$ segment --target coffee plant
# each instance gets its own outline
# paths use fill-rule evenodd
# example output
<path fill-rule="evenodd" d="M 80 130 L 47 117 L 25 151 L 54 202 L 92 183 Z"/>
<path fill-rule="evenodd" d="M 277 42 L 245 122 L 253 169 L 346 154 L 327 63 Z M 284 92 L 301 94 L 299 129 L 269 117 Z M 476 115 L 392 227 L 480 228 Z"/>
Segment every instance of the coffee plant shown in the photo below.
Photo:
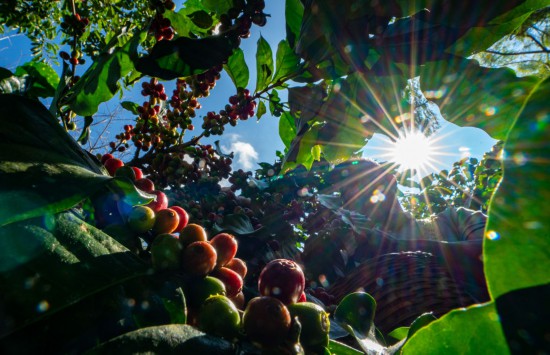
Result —
<path fill-rule="evenodd" d="M 313 0 L 240 0 L 34 1 L 8 0 L 0 4 L 1 35 L 17 34 L 29 38 L 32 60 L 12 70 L 0 67 L 0 353 L 187 353 L 246 354 L 543 353 L 548 349 L 549 284 L 547 187 L 550 125 L 548 66 L 548 4 L 544 1 L 406 1 L 372 2 Z M 488 214 L 483 240 L 464 243 L 411 244 L 392 235 L 380 219 L 350 208 L 337 184 L 348 176 L 334 174 L 342 161 L 357 164 L 360 149 L 377 133 L 393 136 L 417 126 L 426 137 L 436 131 L 439 112 L 455 125 L 479 127 L 499 142 L 482 159 L 464 158 L 447 170 L 420 178 L 387 162 L 387 179 L 401 184 L 396 201 L 408 215 L 422 221 L 461 206 Z M 225 151 L 216 139 L 248 119 L 261 120 L 267 114 L 279 120 L 279 136 L 285 147 L 274 162 L 262 162 L 254 172 L 234 168 L 235 152 Z M 252 87 L 244 42 L 271 22 L 270 7 L 284 7 L 285 29 L 275 51 L 261 34 L 255 49 L 256 84 Z M 129 113 L 120 126 L 100 120 L 100 106 L 113 101 Z M 100 138 L 108 143 L 99 149 L 87 147 L 93 128 L 101 127 Z M 118 96 L 136 87 L 140 97 L 118 103 Z M 213 92 L 224 97 L 225 103 L 215 108 L 207 99 Z M 235 87 L 223 93 L 217 84 L 226 75 Z M 450 255 L 463 259 L 449 269 L 440 262 Z M 376 190 L 369 203 L 384 202 L 385 194 Z M 482 247 L 483 259 L 467 259 Z M 514 56 L 520 64 L 501 58 Z"/>

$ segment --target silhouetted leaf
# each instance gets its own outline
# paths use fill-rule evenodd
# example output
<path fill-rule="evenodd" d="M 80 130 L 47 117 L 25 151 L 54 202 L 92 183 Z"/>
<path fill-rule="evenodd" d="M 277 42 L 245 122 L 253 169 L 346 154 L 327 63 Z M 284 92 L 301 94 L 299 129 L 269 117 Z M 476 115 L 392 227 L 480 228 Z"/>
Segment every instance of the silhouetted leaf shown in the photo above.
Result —
<path fill-rule="evenodd" d="M 235 43 L 234 39 L 227 36 L 218 35 L 197 39 L 193 39 L 185 37 L 180 37 L 170 41 L 165 40 L 157 43 L 153 48 L 149 54 L 138 59 L 136 63 L 136 68 L 144 74 L 166 80 L 171 80 L 180 77 L 186 77 L 192 75 L 199 74 L 209 69 L 222 64 L 231 56 Z"/>
<path fill-rule="evenodd" d="M 304 11 L 304 8 L 300 0 L 286 0 L 285 3 L 286 37 L 290 47 L 294 48 L 296 44 L 296 41 L 300 33 L 301 24 Z"/>

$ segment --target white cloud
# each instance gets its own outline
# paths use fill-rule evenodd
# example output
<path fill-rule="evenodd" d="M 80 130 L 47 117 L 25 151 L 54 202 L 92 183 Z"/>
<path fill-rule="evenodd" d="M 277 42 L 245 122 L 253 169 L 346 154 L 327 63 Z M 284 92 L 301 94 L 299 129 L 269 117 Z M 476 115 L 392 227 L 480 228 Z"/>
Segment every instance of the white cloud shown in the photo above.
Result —
<path fill-rule="evenodd" d="M 252 169 L 259 158 L 259 154 L 258 153 L 251 144 L 239 140 L 240 136 L 236 134 L 229 135 L 231 141 L 229 147 L 224 146 L 222 151 L 229 152 L 233 152 L 235 157 L 234 159 L 233 170 L 238 170 L 239 168 L 244 170 L 248 170 Z"/>

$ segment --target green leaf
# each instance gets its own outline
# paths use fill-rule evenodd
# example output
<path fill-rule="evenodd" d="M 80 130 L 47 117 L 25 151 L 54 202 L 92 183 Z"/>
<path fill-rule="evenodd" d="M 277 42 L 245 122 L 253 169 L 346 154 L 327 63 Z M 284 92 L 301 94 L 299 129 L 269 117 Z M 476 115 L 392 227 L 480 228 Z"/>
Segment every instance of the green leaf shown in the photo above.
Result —
<path fill-rule="evenodd" d="M 5 187 L 0 190 L 0 226 L 17 221 L 45 214 L 52 214 L 70 208 L 86 197 L 107 186 L 111 186 L 125 194 L 133 201 L 145 202 L 147 199 L 139 193 L 133 184 L 127 180 L 113 179 L 106 174 L 97 160 L 81 148 L 61 127 L 55 117 L 39 102 L 14 95 L 0 95 L 0 184 Z"/>
<path fill-rule="evenodd" d="M 124 101 L 120 103 L 123 108 L 127 110 L 136 115 L 139 114 L 138 110 L 139 104 L 136 103 L 131 101 Z"/>
<path fill-rule="evenodd" d="M 509 352 L 494 303 L 493 302 L 482 305 L 475 305 L 465 309 L 454 310 L 448 313 L 428 326 L 421 329 L 405 343 L 402 354 L 449 353 L 476 354 L 480 353 L 491 354 L 505 354 Z"/>
<path fill-rule="evenodd" d="M 184 37 L 180 37 L 171 41 L 163 41 L 157 42 L 148 55 L 138 59 L 136 63 L 136 68 L 144 74 L 166 80 L 171 80 L 177 78 L 203 73 L 209 69 L 222 64 L 231 56 L 234 46 L 234 39 L 220 35 L 194 39 Z"/>
<path fill-rule="evenodd" d="M 257 75 L 256 87 L 255 92 L 259 92 L 265 89 L 271 83 L 271 79 L 274 70 L 273 65 L 273 56 L 271 48 L 268 42 L 261 36 L 260 37 L 257 43 L 256 61 Z"/>
<path fill-rule="evenodd" d="M 264 101 L 259 100 L 261 101 L 259 102 L 256 114 L 257 118 L 260 119 L 267 111 L 266 105 L 265 105 Z"/>
<path fill-rule="evenodd" d="M 69 97 L 66 103 L 74 111 L 78 114 L 84 116 L 91 116 L 97 112 L 99 104 L 107 101 L 114 97 L 119 89 L 119 80 L 131 72 L 134 68 L 133 58 L 137 55 L 137 50 L 140 43 L 145 39 L 146 32 L 137 33 L 127 42 L 122 47 L 118 46 L 118 39 L 116 36 L 107 47 L 88 69 L 72 89 Z"/>
<path fill-rule="evenodd" d="M 218 15 L 226 14 L 229 10 L 229 9 L 233 7 L 233 0 L 203 0 L 202 3 L 205 8 L 216 13 Z"/>
<path fill-rule="evenodd" d="M 394 339 L 399 341 L 404 339 L 407 338 L 408 333 L 409 331 L 409 327 L 399 327 L 390 332 L 388 335 Z"/>
<path fill-rule="evenodd" d="M 36 97 L 53 97 L 60 80 L 60 79 L 55 70 L 49 65 L 43 62 L 39 62 L 31 61 L 17 68 L 15 72 L 15 76 L 22 76 L 27 73 L 32 79 L 32 84 L 29 91 L 29 94 Z"/>
<path fill-rule="evenodd" d="M 82 145 L 87 143 L 90 135 L 90 126 L 93 122 L 93 117 L 91 116 L 86 116 L 84 119 L 84 126 L 82 127 L 82 131 L 80 135 L 77 140 L 78 143 L 82 144 Z"/>
<path fill-rule="evenodd" d="M 299 68 L 300 59 L 294 52 L 286 40 L 282 40 L 279 44 L 277 49 L 276 56 L 276 68 L 275 72 L 273 76 L 272 82 L 276 82 L 281 79 L 284 79 L 291 74 L 295 73 Z"/>
<path fill-rule="evenodd" d="M 295 120 L 291 113 L 285 111 L 281 116 L 279 120 L 279 135 L 285 146 L 288 148 L 290 147 L 292 141 L 296 136 Z"/>
<path fill-rule="evenodd" d="M 410 338 L 419 330 L 428 325 L 437 319 L 433 314 L 434 313 L 424 313 L 414 320 L 409 329 L 408 334 L 407 332 L 407 337 Z"/>
<path fill-rule="evenodd" d="M 370 332 L 374 325 L 374 316 L 376 308 L 376 302 L 372 296 L 365 292 L 355 292 L 349 294 L 342 299 L 334 312 L 334 317 L 337 322 L 348 327 L 352 330 L 352 335 L 361 336 L 367 336 Z"/>
<path fill-rule="evenodd" d="M 548 255 L 550 224 L 550 211 L 547 207 L 547 202 L 550 197 L 548 186 L 548 167 L 546 160 L 550 153 L 550 147 L 547 143 L 550 132 L 550 113 L 548 109 L 548 96 L 550 92 L 550 78 L 539 85 L 529 98 L 523 109 L 516 119 L 504 145 L 504 152 L 509 159 L 503 159 L 503 178 L 491 202 L 484 244 L 485 272 L 490 293 L 493 299 L 513 290 L 550 283 Z M 513 157 L 526 157 L 521 161 Z"/>
<path fill-rule="evenodd" d="M 365 353 L 353 348 L 348 345 L 331 339 L 329 342 L 328 348 L 331 354 L 346 355 L 361 355 Z"/>
<path fill-rule="evenodd" d="M 241 48 L 237 48 L 229 58 L 227 64 L 224 64 L 224 68 L 235 85 L 236 88 L 244 88 L 248 85 L 249 79 L 249 70 L 244 57 L 244 53 Z"/>
<path fill-rule="evenodd" d="M 200 27 L 198 28 L 206 29 L 210 28 L 213 24 L 213 20 L 212 17 L 205 11 L 201 10 L 192 13 L 188 15 L 196 26 Z"/>
<path fill-rule="evenodd" d="M 0 228 L 0 286 L 3 291 L 3 319 L 12 319 L 9 324 L 4 323 L 0 337 L 22 329 L 36 322 L 49 319 L 58 312 L 99 292 L 124 281 L 146 273 L 150 267 L 105 233 L 86 223 L 68 211 L 56 216 L 48 214 L 36 219 L 12 224 Z"/>
<path fill-rule="evenodd" d="M 296 44 L 296 40 L 299 36 L 302 23 L 302 19 L 304 11 L 304 8 L 300 0 L 285 0 L 285 9 L 286 31 L 286 37 L 289 44 L 293 49 Z"/>

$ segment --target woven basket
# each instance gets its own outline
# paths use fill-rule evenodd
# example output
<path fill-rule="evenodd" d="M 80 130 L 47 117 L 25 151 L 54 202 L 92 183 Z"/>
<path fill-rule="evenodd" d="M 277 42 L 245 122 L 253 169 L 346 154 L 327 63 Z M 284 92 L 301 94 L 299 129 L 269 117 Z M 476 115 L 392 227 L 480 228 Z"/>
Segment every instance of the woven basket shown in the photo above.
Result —
<path fill-rule="evenodd" d="M 369 260 L 361 264 L 344 278 L 337 281 L 330 286 L 327 291 L 336 297 L 337 303 L 349 293 L 357 291 L 364 291 L 373 296 L 377 303 L 377 307 L 374 320 L 375 324 L 383 333 L 387 333 L 398 327 L 409 326 L 416 317 L 427 312 L 432 312 L 436 317 L 446 313 L 452 309 L 466 306 L 477 302 L 463 290 L 458 287 L 447 270 L 436 262 L 435 257 L 428 253 L 422 252 L 403 252 L 382 255 Z"/>

